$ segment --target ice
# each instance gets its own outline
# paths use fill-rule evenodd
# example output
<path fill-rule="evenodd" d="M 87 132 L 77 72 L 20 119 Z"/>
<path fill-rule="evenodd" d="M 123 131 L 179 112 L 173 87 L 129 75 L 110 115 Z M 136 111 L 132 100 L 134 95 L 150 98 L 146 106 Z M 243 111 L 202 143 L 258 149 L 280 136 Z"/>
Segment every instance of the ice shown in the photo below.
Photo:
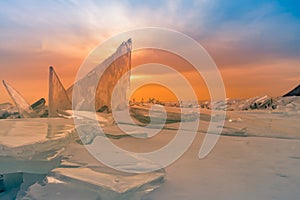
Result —
<path fill-rule="evenodd" d="M 0 199 L 3 200 L 21 199 L 25 196 L 27 188 L 33 184 L 37 182 L 41 183 L 45 176 L 45 174 L 35 174 L 19 172 L 5 174 L 3 174 L 3 185 L 5 186 L 4 191 L 8 189 L 9 187 L 10 191 L 11 192 L 7 192 L 1 193 L 0 191 Z"/>
<path fill-rule="evenodd" d="M 46 101 L 44 98 L 42 98 L 40 99 L 31 105 L 31 108 L 37 113 L 38 113 L 39 116 L 43 116 L 45 114 L 45 110 L 46 106 L 45 107 Z"/>
<path fill-rule="evenodd" d="M 71 101 L 74 87 L 77 92 L 77 95 L 74 101 L 78 103 L 74 107 L 83 110 L 94 110 L 95 107 L 97 111 L 103 111 L 107 110 L 109 112 L 113 109 L 117 110 L 126 108 L 127 104 L 126 93 L 129 87 L 130 81 L 131 55 L 131 41 L 130 38 L 127 42 L 123 42 L 111 56 L 98 65 L 83 78 L 81 79 L 66 91 L 52 66 L 49 69 L 49 82 L 48 115 L 50 117 L 55 117 L 60 116 L 60 112 L 64 110 L 70 110 L 72 107 Z M 3 82 L 4 85 L 17 107 L 21 116 L 25 118 L 30 118 L 44 116 L 45 100 L 42 98 L 31 106 L 23 98 L 17 91 L 4 81 Z M 0 109 L 0 118 L 6 118 L 10 114 Z M 95 102 L 91 102 L 91 96 L 95 93 Z M 114 105 L 111 104 L 112 94 L 114 95 Z M 114 88 L 119 81 L 117 89 L 113 92 Z M 83 102 L 80 100 L 86 100 Z"/>
<path fill-rule="evenodd" d="M 249 137 L 241 137 L 221 136 L 217 144 L 211 153 L 204 159 L 200 160 L 197 156 L 198 151 L 204 136 L 199 134 L 192 145 L 184 155 L 174 163 L 166 168 L 167 176 L 164 185 L 159 189 L 145 196 L 143 200 L 170 199 L 178 200 L 181 199 L 187 199 L 191 200 L 198 199 L 208 199 L 212 200 L 219 199 L 241 200 L 266 199 L 290 199 L 292 200 L 300 198 L 299 186 L 300 180 L 299 166 L 300 152 L 300 140 L 295 140 Z"/>
<path fill-rule="evenodd" d="M 251 109 L 266 109 L 272 107 L 273 100 L 271 99 L 273 98 L 271 98 L 266 95 L 264 96 L 259 98 L 253 102 L 250 106 Z"/>
<path fill-rule="evenodd" d="M 46 199 L 77 199 L 82 198 L 81 194 L 77 193 L 78 190 L 82 190 L 90 193 L 86 199 L 101 199 L 106 200 L 117 199 L 140 199 L 142 196 L 160 186 L 164 177 L 164 170 L 145 174 L 128 174 L 115 171 L 108 168 L 98 167 L 83 167 L 81 168 L 58 168 L 53 170 L 47 177 L 47 183 L 44 187 L 38 184 L 34 185 L 30 188 L 27 196 L 33 199 L 37 199 L 41 200 Z M 74 196 L 74 192 L 78 194 L 80 196 Z M 47 195 L 45 198 L 45 192 Z"/>
<path fill-rule="evenodd" d="M 0 105 L 0 119 L 5 119 L 12 115 L 14 112 L 10 110 L 13 108 L 12 104 L 8 103 L 3 103 L 1 104 Z"/>
<path fill-rule="evenodd" d="M 104 126 L 108 126 L 112 124 L 113 122 L 113 118 L 111 114 L 109 113 L 92 112 L 90 111 L 78 111 L 74 112 L 73 110 L 65 110 L 65 114 L 66 113 L 72 118 L 80 119 L 82 123 L 83 122 L 84 124 L 84 119 L 86 119 L 86 121 L 89 121 L 93 119 L 96 119 L 102 127 Z"/>
<path fill-rule="evenodd" d="M 0 120 L 0 146 L 1 150 L 0 152 L 0 156 L 6 156 L 15 157 L 23 159 L 27 159 L 40 158 L 47 159 L 51 158 L 50 152 L 54 153 L 62 148 L 71 140 L 72 134 L 74 134 L 74 128 L 72 124 L 72 120 L 56 119 L 36 118 L 38 119 L 28 119 Z"/>
<path fill-rule="evenodd" d="M 70 132 L 74 127 L 72 119 L 53 118 L 8 120 L 0 120 L 1 149 L 0 164 L 0 173 L 5 174 L 6 180 L 15 181 L 10 190 L 0 193 L 0 199 L 10 198 L 29 199 L 139 199 L 253 199 L 253 194 L 260 199 L 296 199 L 300 196 L 298 188 L 300 179 L 298 166 L 300 157 L 299 150 L 299 108 L 300 98 L 294 97 L 273 98 L 276 105 L 280 105 L 285 109 L 260 110 L 228 111 L 224 128 L 220 139 L 211 153 L 204 159 L 200 160 L 197 156 L 211 117 L 211 110 L 207 109 L 187 108 L 182 110 L 177 107 L 165 107 L 167 114 L 171 113 L 171 117 L 177 119 L 181 112 L 187 115 L 200 112 L 200 124 L 196 138 L 192 145 L 183 156 L 174 163 L 163 170 L 145 174 L 130 174 L 116 171 L 105 166 L 88 153 L 84 146 L 72 141 L 78 139 Z M 114 135 L 110 139 L 115 144 L 129 151 L 140 152 L 154 151 L 162 147 L 173 139 L 181 122 L 187 124 L 191 121 L 180 121 L 165 124 L 160 133 L 154 137 L 142 139 L 128 136 L 120 131 L 115 123 L 110 123 L 112 115 L 108 113 L 96 113 L 97 117 L 103 129 L 102 135 L 95 135 L 95 140 L 103 140 L 105 135 Z M 134 156 L 129 164 L 118 159 L 119 165 L 126 169 L 130 168 L 134 169 L 150 167 L 155 164 Z M 76 117 L 72 111 L 65 111 L 74 117 L 91 118 L 92 112 L 82 111 Z M 151 105 L 137 107 L 140 113 L 147 116 Z M 137 125 L 127 124 L 134 131 Z M 103 150 L 102 154 L 112 155 Z M 93 139 L 88 146 L 93 147 Z M 160 189 L 154 190 L 162 185 Z"/>
<path fill-rule="evenodd" d="M 200 102 L 200 107 L 204 108 L 220 110 L 231 111 L 235 111 L 256 110 L 274 110 L 279 108 L 280 106 L 281 111 L 285 106 L 287 109 L 294 106 L 295 110 L 299 106 L 293 104 L 295 100 L 295 103 L 299 102 L 299 97 L 295 96 L 287 97 L 270 97 L 266 95 L 263 96 L 258 96 L 246 99 L 227 99 L 224 101 L 219 101 L 211 102 L 207 101 L 203 102 Z M 289 106 L 288 103 L 292 103 Z"/>
<path fill-rule="evenodd" d="M 131 41 L 130 38 L 127 42 L 123 42 L 118 48 L 115 53 L 105 60 L 91 71 L 83 78 L 77 82 L 67 90 L 69 96 L 73 95 L 75 89 L 76 97 L 73 96 L 73 103 L 76 102 L 76 105 L 72 106 L 77 110 L 94 110 L 94 109 L 102 111 L 106 109 L 110 112 L 112 108 L 111 105 L 111 100 L 114 87 L 120 79 L 122 80 L 121 86 L 118 91 L 114 91 L 117 97 L 118 102 L 114 102 L 115 109 L 123 108 L 125 104 L 127 106 L 126 93 L 130 83 L 130 73 L 126 73 L 131 69 Z M 95 102 L 92 102 L 92 98 L 87 98 L 95 95 Z M 121 79 L 124 74 L 125 76 Z"/>
<path fill-rule="evenodd" d="M 74 188 L 66 184 L 48 184 L 45 186 L 41 186 L 45 184 L 40 184 L 36 183 L 30 187 L 24 200 L 30 199 L 31 200 L 47 200 L 51 199 L 56 200 L 56 199 L 63 200 L 79 200 L 83 199 L 90 200 L 100 200 L 99 196 L 96 192 L 87 190 L 84 188 Z"/>
<path fill-rule="evenodd" d="M 17 107 L 19 112 L 22 117 L 27 118 L 39 117 L 39 116 L 31 107 L 26 101 L 19 93 L 18 91 L 17 91 L 7 83 L 3 80 L 3 83 L 7 91 Z"/>
<path fill-rule="evenodd" d="M 52 95 L 50 116 L 61 116 L 70 119 L 54 118 L 0 120 L 0 199 L 118 199 L 253 199 L 253 193 L 257 199 L 300 199 L 299 187 L 300 181 L 299 171 L 300 149 L 299 119 L 300 115 L 300 97 L 273 97 L 263 96 L 240 100 L 236 99 L 226 99 L 225 101 L 203 102 L 200 110 L 195 102 L 184 104 L 169 104 L 165 106 L 149 104 L 133 105 L 130 109 L 132 120 L 126 118 L 121 121 L 114 122 L 112 113 L 86 111 L 79 105 L 80 111 L 69 110 L 70 102 L 68 95 L 58 78 L 54 70 L 50 67 L 50 79 L 49 100 Z M 164 169 L 144 174 L 134 174 L 117 171 L 106 166 L 94 158 L 94 154 L 117 158 L 111 162 L 121 169 L 132 171 L 140 171 L 150 169 L 156 169 L 158 165 L 133 153 L 144 153 L 158 150 L 174 139 L 182 122 L 185 126 L 186 135 L 193 131 L 197 131 L 195 141 L 177 161 Z M 118 100 L 116 107 L 109 107 L 108 101 L 112 90 L 100 91 L 109 86 L 107 80 L 113 79 L 110 74 L 118 72 L 124 75 L 126 67 L 120 71 L 117 66 L 130 66 L 126 64 L 130 51 L 124 42 L 120 47 L 128 53 L 113 65 L 104 77 L 105 81 L 98 84 L 97 93 L 101 98 L 97 105 L 98 110 L 108 109 L 121 113 L 126 99 L 125 92 L 129 83 L 128 76 L 123 80 L 121 88 L 115 93 Z M 226 119 L 220 139 L 211 153 L 204 159 L 197 158 L 204 134 L 215 134 L 211 132 L 207 133 L 208 123 L 217 123 L 217 115 L 226 109 Z M 43 112 L 45 100 L 41 99 L 31 106 L 12 88 L 4 82 L 9 92 L 14 92 L 14 97 L 34 113 Z M 131 159 L 123 159 L 122 155 L 109 149 L 99 149 L 99 144 L 103 144 L 107 136 L 114 144 L 126 150 Z M 0 117 L 13 113 L 14 108 L 9 104 L 0 104 Z M 80 119 L 81 124 L 75 127 L 86 131 L 84 137 L 77 135 L 72 118 Z M 89 84 L 100 70 L 96 69 L 87 77 L 79 84 Z M 160 132 L 155 135 L 140 131 L 139 126 Z M 190 124 L 199 117 L 200 112 L 199 128 L 195 130 Z M 120 124 L 127 127 L 125 133 L 119 128 Z M 97 67 L 105 66 L 113 56 Z M 217 109 L 212 117 L 211 108 Z M 146 127 L 147 123 L 153 123 L 152 127 Z M 88 124 L 95 118 L 97 123 Z M 96 125 L 103 129 L 99 132 Z M 94 153 L 90 154 L 86 147 Z M 155 190 L 163 184 L 161 189 Z M 29 113 L 26 117 L 32 117 Z"/>
<path fill-rule="evenodd" d="M 123 127 L 126 127 L 126 132 L 125 132 L 119 128 L 120 127 L 113 125 L 115 126 L 109 126 L 103 127 L 103 130 L 105 134 L 108 138 L 113 138 L 118 139 L 126 137 L 131 137 L 129 136 L 140 138 L 146 138 L 150 135 L 144 131 L 140 131 L 137 126 L 137 125 L 126 124 L 122 124 Z"/>
<path fill-rule="evenodd" d="M 239 100 L 235 102 L 234 101 L 231 105 L 231 109 L 229 110 L 249 110 L 251 109 L 253 104 L 257 99 L 261 98 L 262 97 L 257 97 L 259 96 L 243 100 Z"/>
<path fill-rule="evenodd" d="M 293 112 L 300 112 L 300 97 L 296 96 L 291 96 L 289 97 L 281 97 L 276 100 L 276 104 L 277 104 L 276 110 L 283 112 L 288 112 L 286 113 Z"/>
<path fill-rule="evenodd" d="M 161 170 L 149 173 L 139 174 L 120 172 L 105 166 L 90 155 L 83 145 L 72 143 L 63 154 L 64 160 L 62 160 L 59 166 L 49 172 L 48 173 L 43 183 L 36 183 L 31 185 L 26 191 L 25 199 L 37 199 L 41 200 L 46 199 L 106 199 L 140 199 L 146 194 L 161 186 L 165 176 L 165 171 Z M 122 163 L 121 159 L 119 164 L 125 168 L 147 167 L 151 167 L 152 162 L 143 160 L 133 157 L 133 162 L 131 166 L 129 162 Z"/>
<path fill-rule="evenodd" d="M 288 113 L 272 111 L 273 112 L 267 111 L 248 111 L 234 112 L 230 111 L 226 113 L 228 117 L 225 123 L 223 130 L 223 135 L 228 135 L 233 134 L 231 135 L 249 136 L 266 137 L 279 138 L 300 139 L 299 127 L 299 123 L 300 113 Z"/>
<path fill-rule="evenodd" d="M 162 106 L 164 110 L 158 109 L 160 107 L 155 107 L 155 105 L 151 105 L 151 104 L 147 105 L 147 104 L 143 106 L 131 106 L 130 109 L 131 116 L 140 122 L 145 123 L 151 123 L 149 122 L 156 123 L 173 123 L 183 121 L 192 121 L 196 120 L 198 116 L 197 113 L 198 113 L 196 108 L 183 108 L 166 106 Z M 163 115 L 163 112 L 166 112 L 166 116 Z M 150 110 L 152 110 L 151 115 L 150 117 Z M 165 121 L 162 117 L 166 117 Z"/>
<path fill-rule="evenodd" d="M 1 103 L 0 106 L 0 110 L 7 110 L 11 108 L 12 106 L 12 104 L 8 102 L 6 103 Z"/>
<path fill-rule="evenodd" d="M 74 128 L 72 124 L 72 120 L 40 118 L 28 119 L 20 118 L 22 119 L 8 119 L 0 120 L 0 176 L 4 176 L 4 180 L 2 183 L 2 187 L 4 187 L 4 191 L 0 193 L 0 199 L 20 199 L 25 195 L 27 188 L 38 181 L 42 181 L 48 172 L 60 164 L 62 154 L 67 145 L 71 142 L 74 137 Z"/>
<path fill-rule="evenodd" d="M 81 191 L 78 195 L 73 197 L 78 199 L 80 195 L 86 193 L 88 198 L 92 194 L 103 199 L 139 199 L 145 194 L 153 190 L 161 185 L 165 174 L 163 170 L 145 174 L 131 174 L 114 171 L 91 158 L 84 146 L 74 142 L 78 137 L 74 131 L 73 119 L 51 118 L 34 118 L 36 119 L 0 120 L 0 175 L 5 175 L 5 182 L 1 184 L 4 185 L 5 191 L 0 193 L 0 199 L 53 199 L 60 191 L 65 198 L 71 198 L 74 193 Z M 144 160 L 140 160 L 135 157 L 133 166 L 123 163 L 125 168 L 146 167 L 151 167 L 151 163 Z M 114 124 L 105 126 L 104 131 L 112 135 L 116 134 L 121 135 Z M 63 185 L 56 189 L 55 193 L 48 193 L 50 188 L 54 187 L 58 184 Z M 108 114 L 104 114 L 101 120 L 103 121 Z M 41 181 L 46 177 L 46 182 Z M 39 193 L 34 190 L 39 189 Z M 8 183 L 13 181 L 13 184 Z M 116 180 L 112 182 L 109 180 Z M 137 163 L 141 164 L 135 165 Z"/>
<path fill-rule="evenodd" d="M 264 137 L 279 138 L 300 139 L 299 129 L 300 107 L 300 97 L 285 97 L 271 98 L 267 96 L 263 96 L 261 97 L 257 97 L 245 100 L 232 100 L 220 101 L 212 103 L 217 110 L 214 112 L 218 115 L 219 110 L 227 109 L 226 113 L 226 119 L 221 135 L 239 136 Z M 146 124 L 153 123 L 152 118 L 158 117 L 154 121 L 154 125 L 151 126 L 152 129 L 161 128 L 168 130 L 178 130 L 179 124 L 183 122 L 188 123 L 197 117 L 196 113 L 199 112 L 200 116 L 200 121 L 198 131 L 200 133 L 206 133 L 209 125 L 209 123 L 217 123 L 212 118 L 210 109 L 202 108 L 200 110 L 196 108 L 191 108 L 165 107 L 168 116 L 167 121 L 163 126 L 155 125 L 156 120 L 159 122 L 159 116 L 153 116 L 150 118 L 149 113 L 150 105 L 145 104 L 144 106 L 131 106 L 131 116 L 136 124 L 144 126 Z M 271 108 L 267 110 L 265 106 L 269 103 L 272 98 L 272 105 L 276 105 L 276 109 Z M 132 126 L 132 130 L 134 127 L 129 120 L 121 122 Z M 256 105 L 256 109 L 250 107 L 252 105 Z M 194 131 L 192 129 L 187 128 L 186 131 Z M 249 108 L 248 110 L 240 109 L 242 108 Z M 206 104 L 211 106 L 211 103 Z M 181 113 L 183 118 L 181 120 Z"/>
<path fill-rule="evenodd" d="M 53 67 L 50 67 L 49 70 L 49 96 L 48 115 L 50 117 L 54 117 L 58 116 L 58 111 L 62 110 L 66 110 L 71 109 L 72 105 L 70 100 L 65 89 L 57 75 Z"/>
<path fill-rule="evenodd" d="M 228 109 L 228 105 L 227 103 L 228 99 L 224 99 L 226 100 L 221 100 L 213 102 L 211 102 L 210 107 L 211 109 L 218 110 L 226 110 Z"/>

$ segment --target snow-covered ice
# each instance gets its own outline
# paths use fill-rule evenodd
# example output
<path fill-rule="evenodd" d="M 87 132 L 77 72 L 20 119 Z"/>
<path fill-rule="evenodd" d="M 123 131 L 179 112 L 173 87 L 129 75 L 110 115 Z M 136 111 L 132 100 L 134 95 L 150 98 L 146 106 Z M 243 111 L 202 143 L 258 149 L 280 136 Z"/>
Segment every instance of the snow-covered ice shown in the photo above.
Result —
<path fill-rule="evenodd" d="M 130 174 L 111 169 L 100 162 L 91 155 L 82 143 L 74 130 L 74 123 L 72 118 L 76 117 L 88 121 L 94 117 L 92 113 L 83 110 L 77 116 L 71 111 L 64 111 L 69 119 L 61 118 L 9 119 L 0 120 L 0 173 L 5 176 L 6 191 L 0 193 L 0 199 L 126 199 L 232 199 L 300 199 L 299 189 L 300 179 L 299 167 L 300 161 L 300 143 L 299 98 L 295 97 L 276 98 L 277 109 L 234 110 L 226 112 L 225 124 L 219 140 L 211 153 L 202 160 L 197 157 L 211 118 L 211 110 L 197 107 L 185 108 L 184 113 L 188 115 L 200 114 L 200 121 L 196 137 L 190 148 L 174 163 L 163 170 L 142 174 Z M 91 149 L 95 141 L 100 142 L 106 136 L 116 145 L 128 151 L 141 153 L 155 151 L 165 146 L 174 138 L 181 123 L 192 123 L 188 120 L 182 121 L 174 121 L 163 126 L 159 133 L 153 136 L 138 131 L 138 125 L 125 122 L 117 123 L 112 120 L 113 115 L 105 113 L 97 113 L 96 117 L 103 132 L 94 135 L 88 144 Z M 156 164 L 134 157 L 129 164 L 119 159 L 120 164 L 125 168 L 150 167 Z M 165 107 L 169 117 L 178 119 L 180 108 L 173 108 Z M 148 116 L 149 105 L 142 107 L 134 107 L 141 116 Z M 131 131 L 128 135 L 119 128 L 120 124 L 125 125 Z M 133 121 L 146 127 L 147 123 L 133 118 Z M 155 124 L 150 129 L 159 129 L 160 124 Z M 186 135 L 194 129 L 185 128 Z M 132 118 L 136 113 L 131 113 Z"/>

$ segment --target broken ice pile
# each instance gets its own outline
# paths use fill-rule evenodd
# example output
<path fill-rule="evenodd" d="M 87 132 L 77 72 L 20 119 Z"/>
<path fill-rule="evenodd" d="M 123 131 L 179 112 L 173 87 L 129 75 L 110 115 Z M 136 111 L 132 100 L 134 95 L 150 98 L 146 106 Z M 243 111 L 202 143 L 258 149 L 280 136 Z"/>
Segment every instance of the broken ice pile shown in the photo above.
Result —
<path fill-rule="evenodd" d="M 119 110 L 123 108 L 126 103 L 126 91 L 129 86 L 130 74 L 122 78 L 122 85 L 116 93 L 118 101 L 112 109 L 110 102 L 113 87 L 122 76 L 130 69 L 131 49 L 131 39 L 121 44 L 114 54 L 105 60 L 79 81 L 66 90 L 60 80 L 53 67 L 49 67 L 49 91 L 48 106 L 43 98 L 30 105 L 18 91 L 5 81 L 2 82 L 16 106 L 6 103 L 0 105 L 0 117 L 5 119 L 0 121 L 0 199 L 131 199 L 139 199 L 145 194 L 160 186 L 163 182 L 165 174 L 164 170 L 138 174 L 121 172 L 108 168 L 92 157 L 82 144 L 93 145 L 93 139 L 97 140 L 101 137 L 108 136 L 112 139 L 119 139 L 123 137 L 112 121 L 110 113 L 97 113 L 97 118 L 104 131 L 95 135 L 93 130 L 87 129 L 92 136 L 88 142 L 80 142 L 72 118 L 80 118 L 84 122 L 89 122 L 93 113 L 89 112 L 90 102 L 83 102 L 74 106 L 80 111 L 74 114 L 71 104 L 73 89 L 77 90 L 79 96 L 88 95 L 87 87 L 92 88 L 96 93 L 96 110 L 109 112 L 113 109 Z M 149 167 L 154 163 L 135 157 L 131 158 L 136 161 L 130 166 L 124 162 L 124 168 L 128 167 L 132 168 L 144 166 Z M 91 84 L 104 72 L 97 86 Z M 89 124 L 82 124 L 82 128 L 90 127 Z M 132 135 L 137 134 L 133 131 Z M 108 70 L 104 71 L 107 66 Z"/>
<path fill-rule="evenodd" d="M 18 91 L 5 81 L 2 82 L 14 103 L 19 113 L 18 117 L 26 118 L 43 117 L 58 117 L 65 113 L 61 111 L 72 109 L 71 99 L 76 104 L 72 107 L 82 111 L 86 110 L 90 111 L 94 110 L 103 112 L 104 111 L 110 112 L 112 108 L 111 100 L 114 87 L 119 81 L 122 81 L 121 85 L 115 93 L 117 102 L 114 102 L 115 109 L 121 109 L 126 107 L 127 105 L 126 93 L 130 84 L 130 74 L 131 64 L 131 47 L 132 49 L 131 38 L 127 41 L 122 43 L 112 55 L 106 59 L 100 64 L 93 68 L 89 73 L 67 89 L 65 89 L 60 80 L 53 67 L 49 67 L 49 86 L 48 107 L 46 106 L 46 102 L 44 98 L 42 98 L 36 102 L 30 105 Z M 12 115 L 12 113 L 6 113 L 0 106 L 0 118 L 6 118 Z M 89 97 L 95 94 L 95 102 L 91 102 Z M 2 107 L 7 106 L 4 103 Z M 77 95 L 73 98 L 74 93 Z"/>
<path fill-rule="evenodd" d="M 231 99 L 227 98 L 226 100 L 213 101 L 215 102 L 206 101 L 200 102 L 200 106 L 203 108 L 219 110 L 232 111 L 237 111 L 258 110 L 282 110 L 286 108 L 287 110 L 294 111 L 299 108 L 298 103 L 299 103 L 299 99 L 300 97 L 296 96 L 286 97 L 270 97 L 266 95 L 264 96 L 259 96 L 251 98 L 245 99 Z"/>
<path fill-rule="evenodd" d="M 36 119 L 12 119 L 0 120 L 0 174 L 3 178 L 0 182 L 0 187 L 2 191 L 0 194 L 0 199 L 20 199 L 25 193 L 28 187 L 38 181 L 42 181 L 48 172 L 59 165 L 62 153 L 64 149 L 70 142 L 75 133 L 71 121 L 67 121 L 63 119 L 34 118 Z"/>
<path fill-rule="evenodd" d="M 70 168 L 63 167 L 52 170 L 47 176 L 44 182 L 33 184 L 28 190 L 26 198 L 42 200 L 53 199 L 101 199 L 105 200 L 116 199 L 141 199 L 142 196 L 150 192 L 160 186 L 163 181 L 165 172 L 162 170 L 154 172 L 141 174 L 131 174 L 117 171 L 106 167 L 98 166 L 74 166 Z"/>

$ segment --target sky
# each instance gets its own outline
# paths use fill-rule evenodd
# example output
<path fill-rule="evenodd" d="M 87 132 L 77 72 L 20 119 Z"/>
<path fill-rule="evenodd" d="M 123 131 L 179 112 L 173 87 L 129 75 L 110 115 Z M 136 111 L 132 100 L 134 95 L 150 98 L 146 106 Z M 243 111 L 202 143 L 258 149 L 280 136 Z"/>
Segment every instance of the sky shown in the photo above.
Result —
<path fill-rule="evenodd" d="M 29 1 L 0 1 L 0 79 L 5 80 L 21 93 L 28 102 L 32 103 L 39 98 L 48 96 L 48 69 L 50 65 L 54 66 L 66 88 L 72 85 L 77 71 L 89 52 L 102 42 L 118 33 L 144 27 L 159 27 L 171 29 L 181 32 L 191 37 L 204 47 L 216 64 L 223 78 L 228 98 L 246 98 L 260 95 L 279 96 L 300 84 L 300 2 L 296 0 L 266 1 L 268 0 L 238 1 L 233 0 L 165 1 L 77 1 L 73 0 L 51 1 Z M 202 81 L 197 82 L 192 70 L 186 72 L 183 65 L 183 70 L 186 75 L 192 77 L 190 81 L 198 88 L 199 98 L 206 98 L 205 92 L 201 95 Z M 0 86 L 0 102 L 11 101 L 3 86 Z M 150 80 L 155 74 L 150 71 L 143 75 Z M 145 88 L 149 91 L 149 85 Z"/>

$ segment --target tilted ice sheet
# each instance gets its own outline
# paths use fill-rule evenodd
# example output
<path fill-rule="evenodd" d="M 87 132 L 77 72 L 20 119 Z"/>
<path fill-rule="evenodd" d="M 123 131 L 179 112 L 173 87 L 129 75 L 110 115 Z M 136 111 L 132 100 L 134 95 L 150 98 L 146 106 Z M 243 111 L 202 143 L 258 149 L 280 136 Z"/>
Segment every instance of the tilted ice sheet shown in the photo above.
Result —
<path fill-rule="evenodd" d="M 31 107 L 21 95 L 20 93 L 7 83 L 4 80 L 3 83 L 13 101 L 18 109 L 19 112 L 22 117 L 27 118 L 39 117 L 38 115 Z"/>
<path fill-rule="evenodd" d="M 155 105 L 154 105 L 148 104 L 150 105 L 138 106 L 131 106 L 130 109 L 130 115 L 138 121 L 146 123 L 152 122 L 157 123 L 162 123 L 166 122 L 167 123 L 171 123 L 183 121 L 195 121 L 198 116 L 198 112 L 197 108 L 183 108 L 166 106 L 162 106 L 164 110 L 164 111 L 160 109 L 156 109 Z M 166 112 L 166 116 L 163 115 L 162 112 Z M 150 115 L 150 109 L 152 109 L 151 116 Z M 166 117 L 165 121 L 162 117 Z M 124 122 L 126 122 L 126 119 L 124 119 Z"/>
<path fill-rule="evenodd" d="M 116 109 L 125 105 L 127 105 L 126 94 L 128 88 L 130 83 L 130 73 L 128 73 L 131 67 L 131 41 L 130 38 L 127 42 L 123 42 L 118 48 L 115 53 L 98 65 L 84 77 L 76 82 L 74 85 L 68 88 L 67 92 L 71 100 L 73 97 L 73 109 L 80 110 L 97 110 L 102 109 L 106 106 L 109 111 L 111 110 L 111 100 L 114 87 L 120 79 L 122 82 L 119 91 L 115 91 L 116 96 L 114 104 Z M 92 102 L 92 96 L 95 96 L 95 102 Z M 121 77 L 127 73 L 127 75 L 121 79 Z M 77 96 L 73 96 L 74 93 Z"/>
<path fill-rule="evenodd" d="M 71 109 L 72 106 L 69 98 L 64 87 L 61 82 L 53 68 L 54 67 L 50 67 L 49 70 L 49 95 L 48 102 L 49 100 L 48 107 L 48 113 L 49 117 L 54 117 L 58 116 L 58 111 L 60 110 L 64 110 Z"/>
<path fill-rule="evenodd" d="M 42 200 L 51 199 L 101 199 L 105 200 L 116 199 L 141 199 L 141 197 L 159 187 L 163 184 L 165 174 L 165 170 L 161 170 L 149 173 L 137 174 L 121 172 L 110 168 L 98 161 L 81 145 L 74 143 L 69 147 L 64 154 L 70 156 L 67 162 L 60 167 L 53 170 L 49 173 L 45 181 L 45 184 L 35 184 L 30 187 L 25 198 Z M 135 165 L 130 166 L 128 163 L 123 163 L 125 167 L 139 167 Z M 139 162 L 147 163 L 144 159 Z M 104 154 L 107 152 L 101 152 Z"/>
<path fill-rule="evenodd" d="M 113 199 L 117 200 L 126 199 L 139 199 L 146 194 L 160 186 L 163 182 L 165 173 L 164 170 L 143 174 L 130 174 L 116 171 L 106 167 L 94 167 L 92 168 L 86 167 L 80 168 L 59 168 L 55 169 L 48 175 L 46 184 L 43 186 L 39 184 L 32 185 L 29 189 L 27 197 L 40 200 L 47 199 L 81 199 L 83 195 L 87 199 L 96 199 L 109 200 Z M 77 194 L 75 197 L 73 193 Z"/>

